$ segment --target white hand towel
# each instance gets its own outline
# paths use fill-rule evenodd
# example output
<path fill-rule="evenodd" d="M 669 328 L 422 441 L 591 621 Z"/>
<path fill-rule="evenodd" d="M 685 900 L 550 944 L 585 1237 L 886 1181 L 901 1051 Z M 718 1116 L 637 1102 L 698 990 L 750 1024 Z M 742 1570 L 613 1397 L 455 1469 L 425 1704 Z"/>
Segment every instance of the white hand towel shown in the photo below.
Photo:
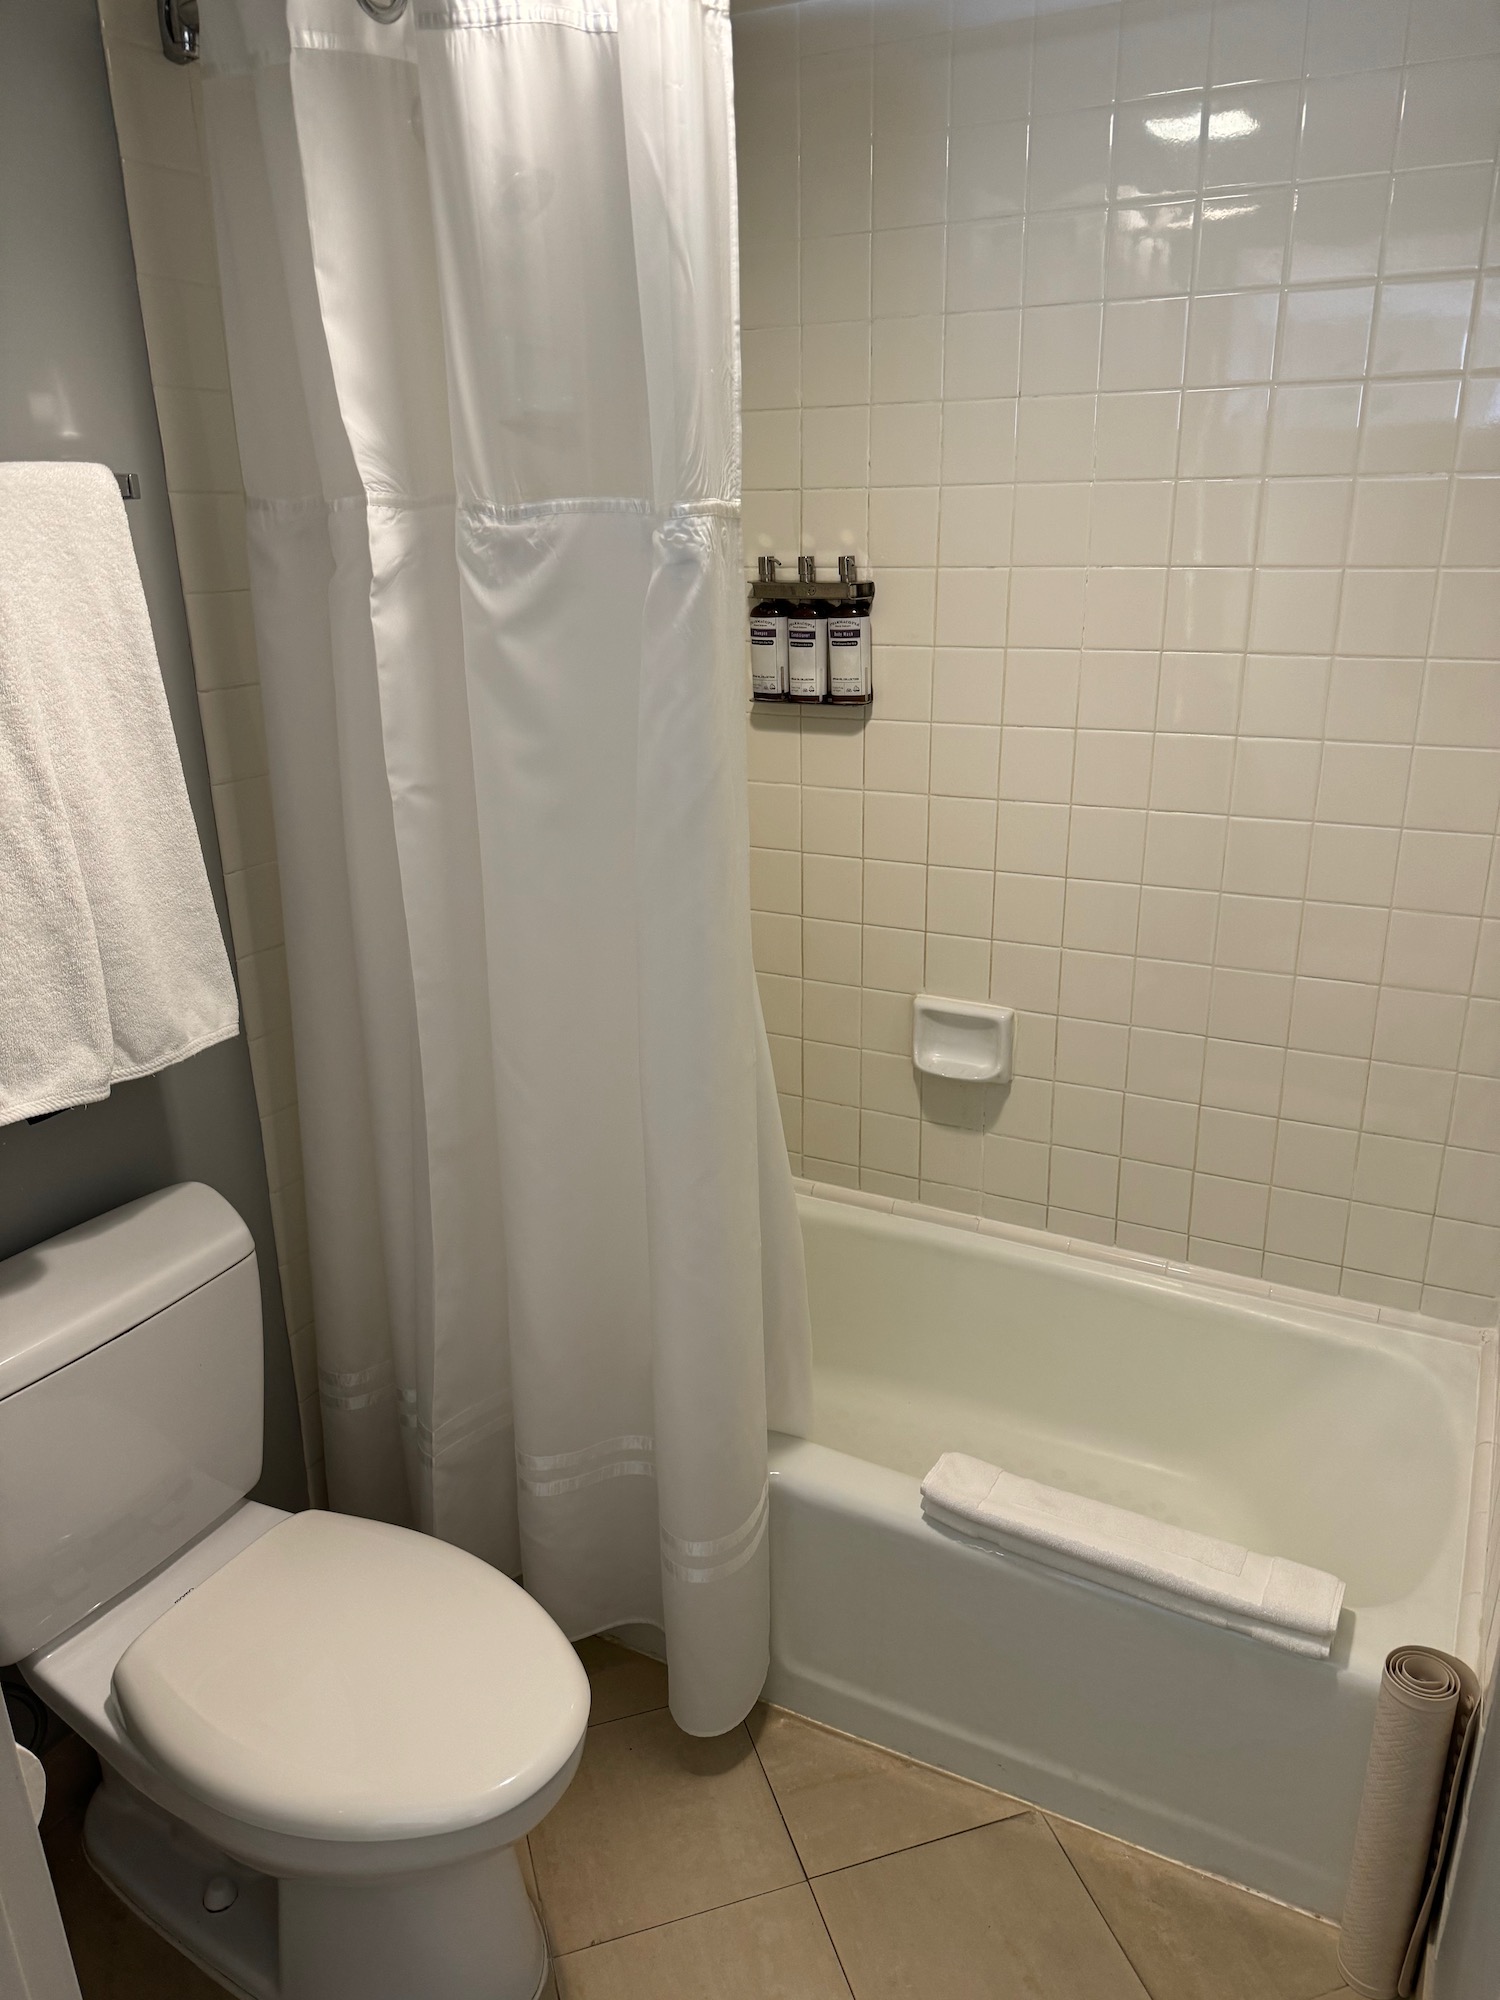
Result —
<path fill-rule="evenodd" d="M 1346 1586 L 1332 1575 L 1286 1559 L 1271 1557 L 1127 1510 L 1019 1477 L 964 1454 L 944 1454 L 922 1482 L 922 1505 L 927 1518 L 977 1541 L 1309 1657 L 1328 1657 Z"/>
<path fill-rule="evenodd" d="M 238 1032 L 238 1004 L 187 796 L 121 495 L 108 467 L 64 463 L 0 463 L 0 853 L 0 1124 L 105 1095 L 112 1083 L 150 1073 Z"/>

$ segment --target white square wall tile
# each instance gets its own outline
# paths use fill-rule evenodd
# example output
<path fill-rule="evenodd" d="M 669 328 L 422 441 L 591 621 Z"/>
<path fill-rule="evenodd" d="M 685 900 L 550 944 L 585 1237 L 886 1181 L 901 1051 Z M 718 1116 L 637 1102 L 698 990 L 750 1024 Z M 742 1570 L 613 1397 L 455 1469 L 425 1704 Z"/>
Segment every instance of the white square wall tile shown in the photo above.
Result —
<path fill-rule="evenodd" d="M 950 399 L 967 400 L 1014 396 L 1018 391 L 1021 312 L 1013 308 L 1004 310 L 951 313 L 946 318 L 944 336 L 944 395 Z"/>
<path fill-rule="evenodd" d="M 1307 12 L 1305 67 L 1309 76 L 1334 75 L 1399 65 L 1405 48 L 1409 0 L 1311 0 Z"/>
<path fill-rule="evenodd" d="M 1465 161 L 1492 162 L 1500 139 L 1500 57 L 1472 55 L 1463 60 L 1425 64 L 1411 68 L 1406 79 L 1397 152 L 1397 167 L 1427 167 Z"/>
<path fill-rule="evenodd" d="M 1267 82 L 1214 89 L 1207 102 L 1204 186 L 1211 191 L 1256 187 L 1292 179 L 1301 121 L 1301 88 L 1292 82 Z"/>
<path fill-rule="evenodd" d="M 934 402 L 879 404 L 869 412 L 869 475 L 872 483 L 884 486 L 928 486 L 939 480 L 941 457 L 941 404 Z"/>
<path fill-rule="evenodd" d="M 876 230 L 870 239 L 870 310 L 875 317 L 924 315 L 943 308 L 946 240 L 943 227 L 929 225 Z"/>
<path fill-rule="evenodd" d="M 1293 285 L 1375 277 L 1379 269 L 1381 245 L 1390 205 L 1390 181 L 1384 174 L 1370 174 L 1347 179 L 1302 183 L 1296 193 L 1289 278 Z"/>
<path fill-rule="evenodd" d="M 917 403 L 941 397 L 943 384 L 943 321 L 939 315 L 921 317 L 877 320 L 870 329 L 870 394 L 874 401 L 884 403 Z"/>
<path fill-rule="evenodd" d="M 1276 378 L 1286 381 L 1360 378 L 1366 366 L 1375 305 L 1375 288 L 1370 284 L 1294 290 L 1287 295 Z"/>
<path fill-rule="evenodd" d="M 814 323 L 803 327 L 801 363 L 801 399 L 804 407 L 863 404 L 870 400 L 871 368 L 871 333 L 868 321 L 852 321 Z M 778 485 L 783 481 L 755 470 L 757 484 Z"/>
<path fill-rule="evenodd" d="M 1111 141 L 1111 114 L 1107 105 L 1068 113 L 1044 114 L 1031 120 L 1026 204 L 1032 210 L 1102 205 L 1108 196 Z"/>
<path fill-rule="evenodd" d="M 1390 282 L 1381 287 L 1372 358 L 1372 370 L 1380 375 L 1436 374 L 1461 368 L 1472 314 L 1474 287 L 1472 279 Z"/>
<path fill-rule="evenodd" d="M 1180 385 L 1183 375 L 1188 309 L 1185 298 L 1113 300 L 1103 310 L 1100 387 L 1117 390 L 1170 389 Z"/>
<path fill-rule="evenodd" d="M 761 17 L 745 17 L 743 180 L 747 556 L 856 553 L 876 574 L 876 709 L 862 723 L 751 727 L 758 955 L 764 984 L 790 1132 L 826 1175 L 1371 1300 L 1491 1318 L 1500 1242 L 1493 1130 L 1500 1113 L 1500 893 L 1491 860 L 1500 796 L 1500 220 L 1492 180 L 1500 130 L 1500 32 L 1479 0 L 1233 0 L 959 24 L 897 0 L 884 10 L 800 7 L 801 99 L 773 94 L 785 63 Z M 971 1120 L 914 1088 L 908 1057 L 910 994 L 928 979 L 1020 1008 L 1017 1084 Z M 239 687 L 229 651 L 204 685 Z"/>
<path fill-rule="evenodd" d="M 1004 565 L 1010 560 L 1014 492 L 1010 486 L 948 486 L 942 490 L 938 553 L 945 567 L 979 567 Z"/>
<path fill-rule="evenodd" d="M 1092 392 L 1099 384 L 1103 305 L 1090 303 L 1027 307 L 1022 316 L 1020 386 L 1022 395 Z"/>
<path fill-rule="evenodd" d="M 1349 560 L 1357 567 L 1429 565 L 1435 568 L 1441 556 L 1450 483 L 1442 477 L 1361 479 L 1356 488 Z"/>
<path fill-rule="evenodd" d="M 802 484 L 807 487 L 843 488 L 864 486 L 869 478 L 870 414 L 867 407 L 804 409 L 801 424 Z"/>
<path fill-rule="evenodd" d="M 1300 177 L 1308 180 L 1387 171 L 1394 163 L 1401 98 L 1401 74 L 1396 68 L 1311 80 L 1306 89 L 1297 170 Z"/>
<path fill-rule="evenodd" d="M 953 129 L 949 141 L 947 198 L 948 216 L 954 220 L 973 220 L 1022 212 L 1025 204 L 1027 169 L 1027 126 L 1023 120 L 1014 120 L 991 124 L 971 124 Z"/>
<path fill-rule="evenodd" d="M 938 646 L 994 648 L 1005 644 L 1009 582 L 1005 571 L 992 568 L 944 568 L 939 571 L 936 630 Z"/>
<path fill-rule="evenodd" d="M 1190 387 L 1228 385 L 1269 380 L 1271 376 L 1282 300 L 1280 292 L 1265 290 L 1216 293 L 1199 292 L 1192 300 L 1184 379 Z"/>
<path fill-rule="evenodd" d="M 870 562 L 880 568 L 887 565 L 932 567 L 937 562 L 940 488 L 932 487 L 872 488 L 868 495 L 868 538 Z"/>

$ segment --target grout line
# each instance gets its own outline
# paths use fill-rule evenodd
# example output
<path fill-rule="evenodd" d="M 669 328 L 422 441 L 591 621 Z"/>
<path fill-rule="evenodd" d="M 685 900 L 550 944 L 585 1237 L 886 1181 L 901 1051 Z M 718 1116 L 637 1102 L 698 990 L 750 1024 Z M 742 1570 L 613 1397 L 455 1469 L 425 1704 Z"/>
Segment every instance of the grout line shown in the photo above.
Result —
<path fill-rule="evenodd" d="M 1043 1811 L 1040 1807 L 993 1788 L 944 1770 L 939 1766 L 929 1765 L 868 1739 L 855 1736 L 809 1717 L 800 1716 L 793 1710 L 783 1710 L 796 1722 L 866 1750 L 874 1749 L 894 1762 L 909 1765 L 947 1780 L 957 1786 L 966 1786 L 1012 1805 L 1014 1810 L 999 1814 L 994 1819 L 978 1821 L 972 1826 L 960 1828 L 925 1839 L 905 1842 L 859 1861 L 810 1873 L 803 1863 L 804 1875 L 810 1884 L 816 1880 L 898 1854 L 912 1851 L 1013 1819 Z M 780 1801 L 752 1733 L 751 1740 L 780 1812 Z M 796 1844 L 788 1824 L 788 1835 L 793 1838 L 794 1849 Z M 775 1704 L 760 1704 L 771 1708 Z M 783 1812 L 783 1825 L 787 1823 Z"/>
<path fill-rule="evenodd" d="M 1026 1801 L 1014 1801 L 1017 1810 L 977 1824 L 903 1844 L 860 1860 L 821 1870 L 809 1878 L 809 1885 L 815 1888 L 818 1882 L 884 1861 L 956 1840 L 1006 1824 L 1011 1824 L 1029 1817 L 1047 1818 L 1042 1808 Z"/>
<path fill-rule="evenodd" d="M 1073 1875 L 1122 1955 L 1149 2000 L 1153 2000 L 1143 1975 L 1107 1915 L 1073 1861 L 1072 1857 L 1047 1820 L 1047 1830 Z M 1048 1818 L 1043 1814 L 1044 1822 Z"/>
<path fill-rule="evenodd" d="M 828 1923 L 784 1812 L 772 1778 L 761 1755 L 754 1731 L 750 1729 L 748 1718 L 745 1726 L 757 1761 L 802 1872 L 804 1885 L 808 1887 L 820 1922 L 852 2000 L 854 1996 L 853 1982 Z M 765 1708 L 764 1702 L 756 1705 Z"/>
<path fill-rule="evenodd" d="M 747 1718 L 744 1724 L 753 1752 L 793 1851 L 805 1883 L 810 1883 L 811 1879 L 790 1826 L 786 1819 L 774 1782 L 764 1760 L 761 1756 L 756 1738 Z M 765 1703 L 756 1703 L 763 1708 Z"/>
<path fill-rule="evenodd" d="M 805 1881 L 802 1885 L 787 1883 L 774 1888 L 755 1891 L 747 1895 L 737 1896 L 651 1924 L 643 1925 L 563 1951 L 554 1951 L 553 1956 L 558 1960 L 605 1948 L 627 1939 L 645 1936 L 727 1909 L 755 1902 L 800 1886 L 810 1886 Z"/>

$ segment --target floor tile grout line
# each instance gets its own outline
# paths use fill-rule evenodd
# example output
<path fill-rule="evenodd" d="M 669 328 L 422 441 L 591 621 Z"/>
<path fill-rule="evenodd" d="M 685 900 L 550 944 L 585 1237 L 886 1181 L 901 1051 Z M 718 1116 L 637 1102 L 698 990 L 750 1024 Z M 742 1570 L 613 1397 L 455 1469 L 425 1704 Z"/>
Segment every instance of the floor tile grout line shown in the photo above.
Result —
<path fill-rule="evenodd" d="M 641 1937 L 685 1923 L 693 1922 L 702 1917 L 785 1893 L 800 1886 L 812 1887 L 805 1877 L 801 1884 L 793 1882 L 739 1896 L 673 1917 L 573 1947 L 566 1951 L 556 1951 L 553 1956 L 559 1960 L 593 1950 L 601 1950 L 628 1939 Z"/>
<path fill-rule="evenodd" d="M 1141 1970 L 1136 1964 L 1130 1952 L 1074 1862 L 1073 1858 L 1059 1837 L 1047 1814 L 1040 1814 L 1048 1832 L 1086 1896 L 1122 1955 L 1148 2000 L 1156 2000 Z"/>
<path fill-rule="evenodd" d="M 785 1889 L 798 1887 L 798 1883 L 788 1883 L 774 1889 L 757 1891 L 748 1896 L 734 1897 L 697 1911 L 687 1912 L 679 1917 L 665 1919 L 658 1923 L 644 1926 L 564 1951 L 553 1947 L 552 1956 L 556 1961 L 586 1950 L 602 1948 L 630 1937 L 637 1937 L 725 1909 L 757 1900 L 764 1896 L 782 1893 Z M 785 1832 L 794 1858 L 801 1875 L 801 1886 L 812 1887 L 796 1842 L 787 1823 L 769 1773 L 762 1759 L 747 1717 L 739 1726 L 743 1729 Z M 640 1715 L 660 1713 L 669 1707 L 663 1702 L 654 1708 L 638 1711 L 635 1716 L 610 1717 L 609 1722 L 588 1725 L 589 1730 L 610 1727 L 614 1722 L 638 1719 Z M 850 1982 L 815 1895 L 813 1901 L 847 1987 Z M 545 1899 L 541 1893 L 540 1877 L 537 1877 L 538 1896 L 543 1902 L 542 1920 L 551 1935 L 545 1912 Z M 853 2000 L 853 1988 L 849 1986 L 850 1994 Z M 532 1856 L 534 1875 L 535 1862 Z"/>
<path fill-rule="evenodd" d="M 808 1887 L 821 1926 L 833 1952 L 842 1977 L 852 2000 L 857 2000 L 851 1973 L 845 1963 L 816 1891 L 814 1881 L 809 1877 Z"/>
<path fill-rule="evenodd" d="M 820 1923 L 833 1953 L 851 2000 L 855 2000 L 853 1982 L 832 1933 L 797 1843 L 781 1805 L 774 1781 L 761 1754 L 755 1732 L 750 1728 L 747 1717 L 746 1727 L 754 1752 L 802 1873 Z"/>
<path fill-rule="evenodd" d="M 810 1884 L 811 1879 L 795 1837 L 783 1811 L 774 1781 L 760 1752 L 755 1735 L 748 1716 L 743 1724 L 758 1765 L 761 1771 L 805 1883 Z"/>
<path fill-rule="evenodd" d="M 621 1715 L 614 1715 L 596 1722 L 591 1720 L 586 1726 L 586 1732 L 612 1727 L 617 1723 L 641 1719 L 643 1716 L 665 1712 L 669 1712 L 665 1703 L 657 1707 L 639 1710 L 633 1710 Z"/>
<path fill-rule="evenodd" d="M 1012 1804 L 1016 1810 L 998 1815 L 993 1819 L 981 1821 L 971 1826 L 958 1828 L 946 1833 L 933 1835 L 925 1839 L 907 1842 L 864 1857 L 860 1860 L 813 1872 L 809 1870 L 802 1858 L 794 1837 L 783 1813 L 782 1818 L 800 1865 L 810 1886 L 819 1880 L 901 1854 L 912 1852 L 924 1847 L 960 1837 L 964 1834 L 980 1831 L 987 1827 L 1004 1823 L 1009 1820 L 1032 1814 L 1042 1814 L 1042 1809 L 1027 1802 L 1014 1799 L 1010 1794 L 994 1793 L 993 1795 L 1004 1799 Z M 780 1802 L 774 1784 L 756 1745 L 753 1733 L 751 1740 L 780 1813 Z M 850 1738 L 846 1740 L 865 1743 L 865 1739 Z M 899 1758 L 901 1753 L 889 1752 L 893 1758 Z M 866 1744 L 868 1747 L 883 1748 L 884 1746 Z M 982 1790 L 991 1790 L 986 1787 L 975 1787 Z M 940 1767 L 921 1767 L 935 1770 Z M 960 1780 L 960 1782 L 971 1783 L 974 1781 Z M 831 1732 L 838 1735 L 843 1732 Z"/>
<path fill-rule="evenodd" d="M 541 1924 L 550 1962 L 569 1955 L 557 1949 L 536 1863 L 536 1857 L 531 1848 L 531 1835 L 529 1830 L 521 1839 L 526 1847 L 532 1881 L 535 1885 L 538 1920 Z M 591 1719 L 586 1725 L 585 1735 L 616 1722 L 638 1719 L 642 1715 L 658 1713 L 669 1708 L 669 1703 L 664 1700 L 641 1709 L 610 1717 L 605 1721 L 596 1722 Z M 590 1691 L 592 1704 L 593 1676 L 589 1675 Z M 649 1926 L 645 1929 L 658 1928 L 662 1926 Z M 628 1933 L 624 1935 L 638 1935 L 643 1933 Z"/>
<path fill-rule="evenodd" d="M 905 1843 L 839 1866 L 820 1870 L 807 1876 L 810 1884 L 878 1862 L 914 1852 L 1028 1816 L 1046 1817 L 1040 1808 L 1025 1802 L 1017 1802 L 1017 1810 L 970 1826 L 958 1828 L 920 1840 Z"/>
<path fill-rule="evenodd" d="M 589 1731 L 596 1729 L 609 1727 L 616 1723 L 640 1718 L 641 1716 L 669 1711 L 669 1703 L 665 1700 L 640 1709 L 632 1709 L 619 1714 L 596 1720 L 590 1719 L 586 1726 Z"/>

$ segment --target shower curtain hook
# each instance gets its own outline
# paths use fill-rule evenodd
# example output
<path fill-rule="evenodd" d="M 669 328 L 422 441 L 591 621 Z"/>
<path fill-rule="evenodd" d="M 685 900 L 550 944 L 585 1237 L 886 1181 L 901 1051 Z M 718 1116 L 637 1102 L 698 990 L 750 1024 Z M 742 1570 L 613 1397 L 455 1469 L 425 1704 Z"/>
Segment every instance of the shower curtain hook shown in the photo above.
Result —
<path fill-rule="evenodd" d="M 383 24 L 391 24 L 398 20 L 405 11 L 407 0 L 359 0 L 359 4 L 372 19 Z"/>

